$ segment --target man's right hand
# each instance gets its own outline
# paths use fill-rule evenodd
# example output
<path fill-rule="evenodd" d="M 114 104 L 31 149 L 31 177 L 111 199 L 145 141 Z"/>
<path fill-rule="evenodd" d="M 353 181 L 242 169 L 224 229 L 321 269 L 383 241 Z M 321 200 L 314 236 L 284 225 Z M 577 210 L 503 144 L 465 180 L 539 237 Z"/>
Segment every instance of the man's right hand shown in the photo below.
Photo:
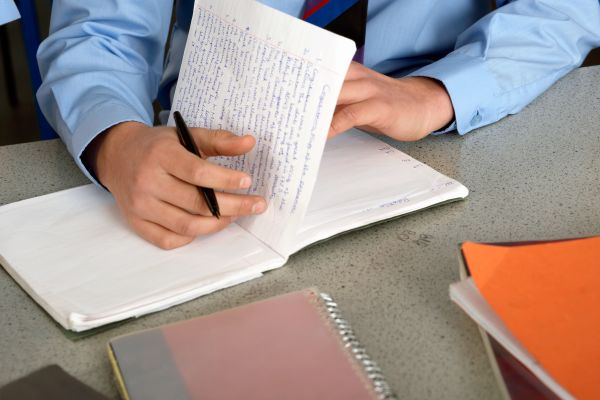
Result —
<path fill-rule="evenodd" d="M 111 191 L 121 212 L 130 226 L 143 238 L 164 249 L 172 249 L 189 243 L 196 237 L 221 230 L 238 217 L 262 213 L 266 208 L 266 201 L 261 197 L 228 193 L 219 191 L 245 189 L 251 186 L 251 178 L 243 172 L 229 169 L 213 164 L 190 153 L 180 143 L 173 127 L 151 127 L 135 122 L 125 122 L 114 126 L 99 136 L 89 145 L 84 154 L 84 161 L 94 172 L 102 184 Z M 190 128 L 191 133 L 203 154 L 207 156 L 237 156 L 248 152 L 255 146 L 255 140 L 251 135 L 237 136 L 227 131 Z M 198 192 L 196 186 L 215 188 L 221 214 L 220 220 L 212 216 L 203 198 Z"/>

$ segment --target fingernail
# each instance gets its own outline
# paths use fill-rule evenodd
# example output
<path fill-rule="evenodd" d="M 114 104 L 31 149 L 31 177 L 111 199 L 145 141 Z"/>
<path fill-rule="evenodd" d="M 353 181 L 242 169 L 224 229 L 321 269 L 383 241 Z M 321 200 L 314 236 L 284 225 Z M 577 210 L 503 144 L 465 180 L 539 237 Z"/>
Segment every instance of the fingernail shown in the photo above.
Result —
<path fill-rule="evenodd" d="M 251 185 L 251 178 L 249 177 L 245 177 L 240 180 L 240 182 L 239 187 L 243 189 L 245 188 L 249 188 Z"/>
<path fill-rule="evenodd" d="M 255 203 L 252 208 L 252 213 L 255 214 L 259 214 L 265 211 L 266 207 L 266 205 L 264 202 L 260 201 L 260 202 Z"/>

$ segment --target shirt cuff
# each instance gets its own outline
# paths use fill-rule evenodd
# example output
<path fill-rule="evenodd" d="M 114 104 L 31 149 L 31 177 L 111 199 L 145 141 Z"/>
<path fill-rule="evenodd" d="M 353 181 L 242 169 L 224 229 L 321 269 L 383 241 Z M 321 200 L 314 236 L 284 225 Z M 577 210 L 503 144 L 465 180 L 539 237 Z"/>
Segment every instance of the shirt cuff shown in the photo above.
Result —
<path fill-rule="evenodd" d="M 450 124 L 445 127 L 431 133 L 433 135 L 439 135 L 457 130 L 457 127 L 456 120 L 453 120 Z"/>
<path fill-rule="evenodd" d="M 455 123 L 440 133 L 449 131 L 452 126 L 462 135 L 476 128 L 495 122 L 499 119 L 499 96 L 500 90 L 492 73 L 486 67 L 483 59 L 469 56 L 461 53 L 454 52 L 441 59 L 411 73 L 410 76 L 421 76 L 435 79 L 443 83 L 451 99 L 455 114 Z"/>
<path fill-rule="evenodd" d="M 98 186 L 104 188 L 92 173 L 87 168 L 84 164 L 81 158 L 84 151 L 94 138 L 111 127 L 119 123 L 132 121 L 143 123 L 149 125 L 147 121 L 132 109 L 120 104 L 108 103 L 98 107 L 81 120 L 74 132 L 69 149 L 77 165 L 86 176 L 94 183 Z"/>
<path fill-rule="evenodd" d="M 19 12 L 16 6 L 12 0 L 0 0 L 0 25 L 7 23 L 20 18 Z"/>

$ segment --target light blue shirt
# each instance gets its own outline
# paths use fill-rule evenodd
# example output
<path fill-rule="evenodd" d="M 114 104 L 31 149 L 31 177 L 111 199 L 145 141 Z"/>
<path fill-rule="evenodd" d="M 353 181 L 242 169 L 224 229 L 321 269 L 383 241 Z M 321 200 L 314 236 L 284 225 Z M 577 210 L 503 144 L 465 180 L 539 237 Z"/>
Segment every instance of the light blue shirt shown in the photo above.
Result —
<path fill-rule="evenodd" d="M 364 63 L 369 67 L 391 76 L 414 75 L 431 77 L 443 82 L 451 98 L 455 112 L 455 128 L 462 134 L 517 112 L 568 72 L 580 65 L 589 51 L 600 44 L 600 5 L 598 0 L 497 0 L 497 10 L 490 12 L 490 0 L 370 0 Z M 44 115 L 59 134 L 83 171 L 92 179 L 80 161 L 81 153 L 95 136 L 119 122 L 134 121 L 153 124 L 152 100 L 158 96 L 164 107 L 169 107 L 176 82 L 192 12 L 193 0 L 179 0 L 176 7 L 177 21 L 172 34 L 170 50 L 164 64 L 163 57 L 172 9 L 172 0 L 124 1 L 120 0 L 84 1 L 78 0 L 54 0 L 49 37 L 40 46 L 38 57 L 43 83 L 37 96 Z M 305 0 L 262 0 L 263 3 L 295 16 L 301 15 Z"/>
<path fill-rule="evenodd" d="M 7 23 L 20 18 L 19 12 L 13 0 L 0 0 L 0 25 Z"/>

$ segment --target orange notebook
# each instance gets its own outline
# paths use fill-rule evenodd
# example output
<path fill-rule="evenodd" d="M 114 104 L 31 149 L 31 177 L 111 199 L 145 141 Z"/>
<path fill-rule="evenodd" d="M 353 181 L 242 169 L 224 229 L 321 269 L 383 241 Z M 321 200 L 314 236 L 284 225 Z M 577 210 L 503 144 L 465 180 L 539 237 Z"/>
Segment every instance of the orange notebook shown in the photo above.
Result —
<path fill-rule="evenodd" d="M 579 399 L 600 399 L 600 294 L 600 237 L 511 246 L 470 243 L 463 244 L 462 251 L 474 282 L 478 290 L 508 329 L 550 375 L 572 395 Z"/>
<path fill-rule="evenodd" d="M 347 322 L 342 318 L 335 302 L 328 296 L 311 289 L 307 289 L 181 322 L 116 338 L 109 343 L 109 354 L 124 398 L 133 400 L 144 399 L 332 399 L 390 399 L 395 398 L 378 367 L 361 347 Z"/>

